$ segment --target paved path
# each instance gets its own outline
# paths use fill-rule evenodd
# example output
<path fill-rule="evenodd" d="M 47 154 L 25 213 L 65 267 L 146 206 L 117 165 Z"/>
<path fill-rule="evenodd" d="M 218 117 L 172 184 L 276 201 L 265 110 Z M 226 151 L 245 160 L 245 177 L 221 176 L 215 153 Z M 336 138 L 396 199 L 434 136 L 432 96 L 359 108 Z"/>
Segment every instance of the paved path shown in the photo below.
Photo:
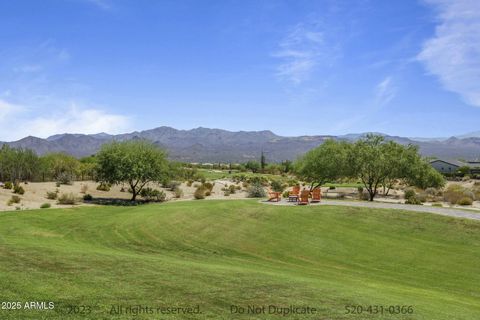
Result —
<path fill-rule="evenodd" d="M 480 220 L 480 210 L 478 213 L 474 212 L 470 212 L 465 210 L 448 208 L 436 207 L 421 205 L 413 205 L 392 203 L 378 202 L 359 201 L 337 200 L 322 200 L 322 203 L 310 204 L 311 205 L 333 205 L 357 207 L 377 208 L 390 209 L 397 209 L 409 211 L 424 212 L 437 214 L 447 216 L 476 220 Z M 279 202 L 267 202 L 265 201 L 261 203 L 276 205 L 295 205 L 295 203 L 284 201 L 283 200 Z"/>

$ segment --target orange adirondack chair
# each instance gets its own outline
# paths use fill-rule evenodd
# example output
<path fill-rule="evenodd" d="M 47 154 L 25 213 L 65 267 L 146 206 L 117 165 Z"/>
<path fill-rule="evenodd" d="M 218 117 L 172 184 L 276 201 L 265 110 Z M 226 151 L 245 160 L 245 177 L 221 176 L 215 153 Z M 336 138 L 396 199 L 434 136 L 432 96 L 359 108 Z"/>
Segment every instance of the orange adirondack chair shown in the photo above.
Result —
<path fill-rule="evenodd" d="M 310 191 L 308 190 L 302 190 L 300 194 L 300 196 L 297 204 L 300 205 L 305 205 L 309 204 L 309 199 Z"/>
<path fill-rule="evenodd" d="M 279 192 L 269 192 L 269 197 L 268 201 L 272 201 L 273 203 L 273 201 L 278 202 L 281 200 L 281 193 Z"/>
<path fill-rule="evenodd" d="M 300 190 L 300 186 L 294 186 L 292 190 L 292 191 L 289 192 L 289 201 L 298 201 Z"/>
<path fill-rule="evenodd" d="M 321 190 L 320 188 L 317 188 L 313 189 L 312 193 L 312 197 L 311 202 L 321 202 Z"/>

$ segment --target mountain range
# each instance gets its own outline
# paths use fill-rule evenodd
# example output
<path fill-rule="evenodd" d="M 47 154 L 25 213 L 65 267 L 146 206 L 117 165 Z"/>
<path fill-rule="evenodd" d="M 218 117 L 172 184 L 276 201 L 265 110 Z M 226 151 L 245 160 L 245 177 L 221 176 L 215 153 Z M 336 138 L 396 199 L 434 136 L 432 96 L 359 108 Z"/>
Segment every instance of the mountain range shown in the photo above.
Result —
<path fill-rule="evenodd" d="M 58 134 L 44 139 L 31 136 L 12 142 L 0 142 L 2 144 L 35 150 L 39 155 L 54 152 L 63 152 L 78 157 L 88 156 L 96 153 L 103 144 L 114 140 L 121 141 L 136 139 L 147 139 L 167 150 L 171 159 L 187 162 L 243 162 L 254 159 L 259 159 L 262 150 L 268 161 L 276 162 L 284 160 L 294 160 L 300 155 L 321 144 L 327 139 L 354 141 L 366 135 L 366 133 L 341 135 L 340 136 L 324 135 L 289 137 L 277 135 L 270 131 L 241 131 L 235 132 L 219 129 L 199 128 L 188 130 L 179 130 L 169 127 L 163 126 L 154 129 L 115 135 L 105 133 L 91 134 Z M 471 133 L 464 136 L 434 139 L 410 138 L 381 134 L 387 139 L 403 144 L 414 144 L 419 146 L 422 156 L 434 156 L 439 158 L 472 160 L 480 158 L 480 134 Z"/>

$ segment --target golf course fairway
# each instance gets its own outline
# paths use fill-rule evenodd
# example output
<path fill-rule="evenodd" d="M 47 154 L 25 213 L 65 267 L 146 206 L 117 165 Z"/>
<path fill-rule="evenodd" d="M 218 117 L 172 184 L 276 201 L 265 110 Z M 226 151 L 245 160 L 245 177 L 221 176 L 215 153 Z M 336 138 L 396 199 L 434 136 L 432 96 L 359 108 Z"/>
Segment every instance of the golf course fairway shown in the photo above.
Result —
<path fill-rule="evenodd" d="M 127 207 L 103 206 L 6 212 L 0 213 L 0 299 L 4 308 L 0 309 L 0 319 L 435 319 L 480 319 L 480 222 L 409 211 L 325 206 L 267 206 L 255 200 L 224 201 L 204 200 L 176 202 Z M 300 313 L 307 307 L 316 311 L 312 314 Z M 173 313 L 168 313 L 169 308 L 182 308 Z"/>

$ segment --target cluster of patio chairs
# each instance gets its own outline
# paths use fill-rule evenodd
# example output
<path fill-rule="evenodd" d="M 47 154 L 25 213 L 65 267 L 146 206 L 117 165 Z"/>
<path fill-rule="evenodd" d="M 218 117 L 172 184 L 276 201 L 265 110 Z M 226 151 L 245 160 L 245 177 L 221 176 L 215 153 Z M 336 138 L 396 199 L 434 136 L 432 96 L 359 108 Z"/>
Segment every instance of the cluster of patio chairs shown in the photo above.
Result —
<path fill-rule="evenodd" d="M 288 201 L 291 202 L 295 202 L 299 205 L 306 205 L 310 203 L 315 203 L 321 201 L 321 188 L 316 188 L 311 191 L 306 189 L 300 190 L 300 186 L 294 186 L 292 191 L 289 192 Z M 270 192 L 268 201 L 277 202 L 281 201 L 281 192 Z"/>

